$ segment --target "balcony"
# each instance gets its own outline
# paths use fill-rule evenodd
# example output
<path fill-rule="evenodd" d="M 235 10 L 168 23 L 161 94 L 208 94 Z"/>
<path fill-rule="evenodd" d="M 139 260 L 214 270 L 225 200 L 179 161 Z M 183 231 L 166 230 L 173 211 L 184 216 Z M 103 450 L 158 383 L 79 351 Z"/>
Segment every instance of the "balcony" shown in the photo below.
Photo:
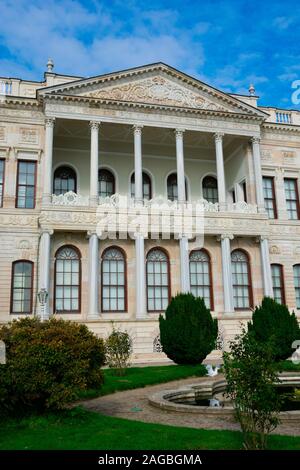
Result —
<path fill-rule="evenodd" d="M 96 231 L 100 237 L 109 238 L 117 233 L 132 237 L 138 232 L 147 237 L 156 238 L 161 237 L 165 238 L 185 236 L 192 238 L 206 234 L 217 235 L 226 231 L 239 235 L 248 235 L 255 236 L 268 233 L 269 225 L 265 214 L 258 213 L 257 206 L 241 202 L 227 204 L 227 210 L 220 211 L 218 203 L 212 203 L 202 199 L 182 204 L 160 197 L 138 202 L 125 195 L 115 194 L 109 197 L 99 198 L 98 205 L 94 206 L 89 205 L 89 197 L 71 192 L 61 195 L 53 195 L 51 204 L 43 207 L 39 219 L 40 228 L 55 230 L 78 231 Z"/>

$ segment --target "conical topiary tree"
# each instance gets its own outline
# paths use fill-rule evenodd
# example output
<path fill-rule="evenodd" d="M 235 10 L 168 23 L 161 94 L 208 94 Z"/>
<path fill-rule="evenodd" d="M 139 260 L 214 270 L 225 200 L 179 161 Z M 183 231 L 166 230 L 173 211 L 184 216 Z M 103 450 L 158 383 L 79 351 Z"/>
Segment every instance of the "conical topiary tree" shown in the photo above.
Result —
<path fill-rule="evenodd" d="M 195 298 L 191 293 L 187 294 L 179 294 L 172 299 L 165 313 L 165 319 L 161 314 L 159 319 L 160 329 L 160 337 L 163 350 L 169 358 L 178 364 L 200 364 L 215 347 L 218 331 L 217 321 L 212 318 L 210 310 L 206 307 L 203 298 Z"/>
<path fill-rule="evenodd" d="M 286 359 L 293 353 L 292 344 L 295 340 L 300 340 L 300 330 L 298 322 L 294 312 L 290 313 L 288 309 L 285 305 L 280 304 L 270 297 L 265 297 L 262 301 L 261 305 L 256 307 L 252 318 L 252 322 L 248 322 L 248 328 L 254 335 L 256 340 L 264 343 L 271 342 L 275 361 Z"/>

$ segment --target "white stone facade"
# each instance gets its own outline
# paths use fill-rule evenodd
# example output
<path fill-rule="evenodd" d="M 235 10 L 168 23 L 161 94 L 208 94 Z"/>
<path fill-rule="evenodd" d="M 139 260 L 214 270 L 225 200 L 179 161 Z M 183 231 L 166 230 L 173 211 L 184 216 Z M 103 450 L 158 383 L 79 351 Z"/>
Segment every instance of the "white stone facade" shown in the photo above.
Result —
<path fill-rule="evenodd" d="M 46 318 L 53 314 L 84 323 L 101 336 L 109 334 L 112 321 L 133 335 L 135 361 L 161 360 L 158 318 L 167 297 L 180 292 L 202 292 L 219 322 L 222 342 L 227 342 L 251 316 L 252 310 L 265 295 L 279 297 L 299 315 L 298 266 L 300 262 L 300 217 L 298 192 L 300 172 L 300 112 L 258 107 L 257 97 L 225 94 L 164 64 L 160 63 L 91 78 L 69 77 L 47 71 L 44 82 L 31 82 L 14 79 L 0 79 L 9 93 L 0 97 L 0 320 L 3 324 L 22 315 L 42 315 Z M 153 221 L 132 233 L 126 225 L 134 222 L 137 213 L 158 208 L 171 223 L 170 235 L 166 238 Z M 201 220 L 195 211 L 189 220 L 188 210 L 201 207 L 204 238 L 177 232 L 173 208 L 180 210 L 194 227 Z M 118 214 L 117 226 L 109 222 L 107 229 L 100 229 L 99 220 Z M 45 289 L 48 297 L 45 305 L 41 306 L 37 293 Z M 99 168 L 103 179 L 103 189 L 99 181 Z M 134 171 L 135 176 L 134 193 L 131 179 Z M 130 200 L 130 210 L 123 204 Z"/>

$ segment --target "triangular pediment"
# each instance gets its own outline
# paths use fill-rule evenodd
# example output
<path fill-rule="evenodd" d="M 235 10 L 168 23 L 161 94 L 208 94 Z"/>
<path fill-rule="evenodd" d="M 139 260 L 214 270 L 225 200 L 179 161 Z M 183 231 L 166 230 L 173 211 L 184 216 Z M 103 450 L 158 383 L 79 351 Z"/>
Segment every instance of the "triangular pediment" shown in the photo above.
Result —
<path fill-rule="evenodd" d="M 225 112 L 246 114 L 258 117 L 263 117 L 265 113 L 241 101 L 206 84 L 164 64 L 159 63 L 151 65 L 86 79 L 80 80 L 63 85 L 53 86 L 39 91 L 40 95 L 68 95 L 103 100 L 110 100 L 122 102 L 141 103 L 148 105 L 166 106 Z"/>

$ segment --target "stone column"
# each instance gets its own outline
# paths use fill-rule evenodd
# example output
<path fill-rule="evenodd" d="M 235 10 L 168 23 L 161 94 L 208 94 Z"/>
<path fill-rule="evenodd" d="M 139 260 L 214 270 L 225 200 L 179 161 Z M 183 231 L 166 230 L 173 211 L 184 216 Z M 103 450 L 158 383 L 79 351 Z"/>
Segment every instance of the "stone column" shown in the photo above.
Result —
<path fill-rule="evenodd" d="M 134 171 L 135 193 L 135 201 L 141 203 L 143 200 L 143 192 L 142 169 L 142 126 L 136 125 L 133 126 L 134 132 Z"/>
<path fill-rule="evenodd" d="M 136 319 L 142 319 L 146 317 L 146 309 L 145 296 L 146 286 L 145 279 L 146 275 L 145 270 L 144 237 L 140 233 L 137 233 L 135 237 L 136 270 Z M 135 199 L 136 203 L 141 204 L 143 203 L 143 191 L 142 168 L 142 126 L 136 125 L 133 126 L 134 132 L 134 171 L 135 193 Z"/>
<path fill-rule="evenodd" d="M 185 182 L 184 161 L 183 138 L 183 134 L 184 130 L 177 129 L 175 130 L 176 142 L 176 154 L 177 176 L 178 199 L 178 203 L 184 203 L 186 200 Z"/>
<path fill-rule="evenodd" d="M 180 256 L 181 278 L 181 292 L 185 293 L 190 292 L 190 283 L 189 262 L 189 251 L 188 238 L 186 237 L 182 237 L 179 241 L 180 252 Z"/>
<path fill-rule="evenodd" d="M 219 210 L 222 211 L 226 210 L 227 205 L 226 202 L 226 196 L 225 173 L 224 167 L 223 146 L 223 138 L 224 134 L 220 133 L 216 133 L 214 136 L 215 140 L 216 160 L 217 176 L 218 192 Z"/>
<path fill-rule="evenodd" d="M 44 320 L 49 319 L 50 313 L 49 305 L 50 287 L 50 257 L 51 239 L 51 235 L 53 235 L 53 230 L 43 230 L 40 237 L 39 252 L 39 272 L 38 293 L 41 289 L 45 289 L 48 294 L 47 300 L 43 309 L 40 304 L 38 309 L 39 315 Z"/>
<path fill-rule="evenodd" d="M 263 282 L 264 292 L 264 296 L 273 297 L 273 288 L 271 268 L 269 254 L 269 250 L 268 241 L 267 237 L 261 236 L 259 237 L 260 245 L 261 256 L 262 270 Z"/>
<path fill-rule="evenodd" d="M 53 135 L 55 118 L 46 118 L 45 123 L 45 142 L 44 165 L 43 185 L 42 204 L 47 205 L 51 203 L 52 199 L 52 172 L 53 150 Z"/>
<path fill-rule="evenodd" d="M 89 240 L 89 302 L 88 319 L 95 319 L 99 318 L 98 294 L 99 288 L 99 242 L 97 232 L 89 232 L 87 233 Z"/>
<path fill-rule="evenodd" d="M 253 161 L 255 181 L 256 193 L 256 201 L 259 213 L 265 213 L 264 202 L 263 188 L 262 177 L 261 167 L 260 144 L 260 139 L 256 137 L 251 138 L 252 145 L 252 149 Z"/>
<path fill-rule="evenodd" d="M 91 133 L 90 154 L 90 206 L 94 206 L 98 205 L 98 171 L 99 165 L 98 148 L 99 128 L 100 124 L 99 122 L 91 121 L 90 124 Z"/>
<path fill-rule="evenodd" d="M 224 296 L 224 313 L 230 313 L 234 312 L 233 288 L 232 281 L 231 256 L 230 240 L 234 239 L 232 234 L 223 234 L 218 238 L 221 242 L 222 267 L 223 290 Z"/>
<path fill-rule="evenodd" d="M 175 129 L 176 143 L 176 153 L 177 175 L 178 203 L 183 205 L 186 201 L 185 175 L 184 162 L 183 134 L 184 130 L 181 129 Z M 179 238 L 180 258 L 180 266 L 181 288 L 181 292 L 190 292 L 189 260 L 188 238 L 183 236 Z"/>
<path fill-rule="evenodd" d="M 283 220 L 288 220 L 288 216 L 286 206 L 286 199 L 285 195 L 284 178 L 285 172 L 284 168 L 280 167 L 279 167 L 275 169 L 275 174 L 276 174 L 274 183 L 275 195 L 277 214 L 278 219 Z"/>
<path fill-rule="evenodd" d="M 136 234 L 135 239 L 136 266 L 136 318 L 141 319 L 146 318 L 146 304 L 145 300 L 146 286 L 145 277 L 146 279 L 145 266 L 144 241 L 144 237 L 141 234 Z"/>

